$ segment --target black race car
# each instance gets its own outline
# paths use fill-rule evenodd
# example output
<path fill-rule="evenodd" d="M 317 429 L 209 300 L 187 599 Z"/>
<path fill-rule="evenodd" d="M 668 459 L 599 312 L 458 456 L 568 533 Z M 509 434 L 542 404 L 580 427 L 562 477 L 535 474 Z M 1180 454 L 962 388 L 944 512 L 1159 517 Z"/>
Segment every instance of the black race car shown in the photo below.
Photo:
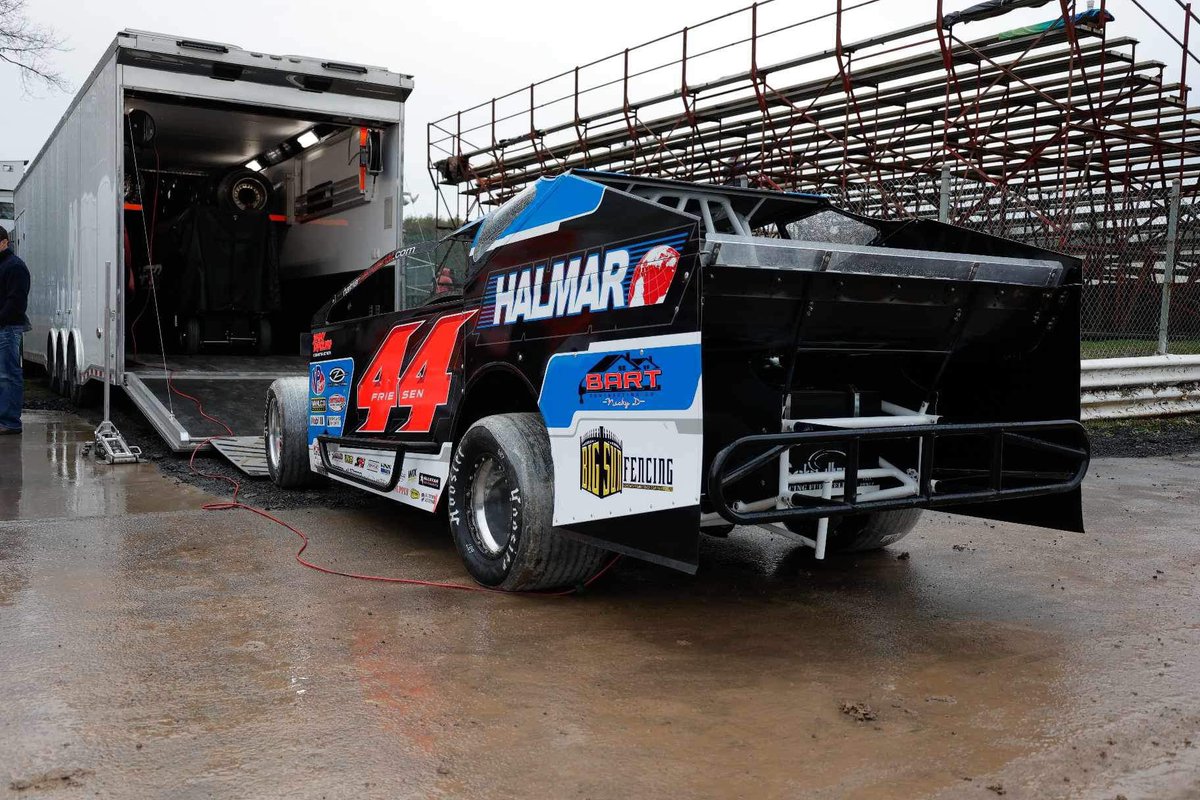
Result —
<path fill-rule="evenodd" d="M 532 184 L 482 220 L 466 225 L 432 248 L 408 248 L 385 256 L 332 298 L 314 319 L 309 377 L 277 381 L 267 399 L 266 436 L 270 474 L 281 486 L 299 486 L 322 476 L 432 512 L 444 506 L 456 545 L 472 577 L 485 586 L 522 590 L 574 585 L 598 570 L 610 550 L 695 572 L 701 531 L 724 536 L 735 523 L 774 526 L 825 552 L 879 548 L 906 535 L 926 507 L 1069 530 L 1082 530 L 1079 486 L 1090 458 L 1079 416 L 1079 262 L 1067 256 L 929 220 L 880 221 L 838 210 L 820 196 L 573 171 Z"/>

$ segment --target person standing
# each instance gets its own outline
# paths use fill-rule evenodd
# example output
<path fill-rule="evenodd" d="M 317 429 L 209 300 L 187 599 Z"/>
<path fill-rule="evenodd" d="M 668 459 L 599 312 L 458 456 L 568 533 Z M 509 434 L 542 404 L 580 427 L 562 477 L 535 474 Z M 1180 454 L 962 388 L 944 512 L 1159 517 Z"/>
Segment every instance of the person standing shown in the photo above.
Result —
<path fill-rule="evenodd" d="M 22 336 L 30 328 L 26 313 L 30 281 L 30 274 L 24 262 L 11 250 L 8 231 L 0 226 L 0 435 L 22 433 L 21 412 L 23 401 Z"/>

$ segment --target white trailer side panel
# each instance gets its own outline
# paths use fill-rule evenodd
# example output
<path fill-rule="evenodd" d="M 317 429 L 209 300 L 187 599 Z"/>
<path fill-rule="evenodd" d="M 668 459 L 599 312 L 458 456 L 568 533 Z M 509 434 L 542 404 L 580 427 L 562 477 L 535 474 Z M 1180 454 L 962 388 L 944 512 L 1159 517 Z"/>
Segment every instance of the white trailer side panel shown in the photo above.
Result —
<path fill-rule="evenodd" d="M 103 368 L 103 342 L 96 334 L 103 326 L 106 261 L 118 277 L 120 273 L 119 231 L 121 182 L 117 61 L 113 55 L 93 76 L 17 188 L 16 201 L 19 218 L 17 249 L 30 268 L 32 282 L 28 313 L 33 329 L 24 341 L 25 358 L 42 364 L 60 347 L 64 356 L 73 349 L 80 372 Z"/>

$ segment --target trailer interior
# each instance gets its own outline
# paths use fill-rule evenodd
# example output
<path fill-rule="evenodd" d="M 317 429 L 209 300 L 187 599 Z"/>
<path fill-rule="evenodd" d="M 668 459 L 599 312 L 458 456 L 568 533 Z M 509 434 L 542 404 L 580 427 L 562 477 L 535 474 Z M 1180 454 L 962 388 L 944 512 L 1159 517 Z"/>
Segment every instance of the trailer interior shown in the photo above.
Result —
<path fill-rule="evenodd" d="M 126 92 L 124 102 L 123 277 L 126 384 L 142 406 L 157 404 L 170 419 L 151 420 L 160 428 L 173 422 L 183 429 L 166 438 L 180 449 L 226 430 L 207 419 L 184 394 L 199 398 L 206 410 L 244 437 L 261 433 L 261 400 L 271 379 L 305 371 L 310 316 L 337 288 L 398 243 L 399 197 L 396 159 L 384 159 L 385 152 L 399 153 L 399 125 L 235 105 L 148 93 Z M 245 454 L 262 454 L 248 441 Z"/>

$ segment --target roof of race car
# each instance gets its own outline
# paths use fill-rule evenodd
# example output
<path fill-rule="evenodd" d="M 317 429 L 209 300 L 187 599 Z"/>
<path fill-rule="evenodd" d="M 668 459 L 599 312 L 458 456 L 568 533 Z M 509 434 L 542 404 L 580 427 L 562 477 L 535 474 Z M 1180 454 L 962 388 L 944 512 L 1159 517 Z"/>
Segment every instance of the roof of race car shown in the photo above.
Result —
<path fill-rule="evenodd" d="M 746 217 L 767 222 L 804 217 L 830 205 L 828 199 L 823 195 L 705 184 L 585 170 L 571 170 L 557 176 L 539 179 L 483 218 L 464 224 L 450 236 L 460 236 L 469 232 L 473 234 L 472 256 L 476 258 L 496 247 L 553 230 L 566 220 L 587 215 L 597 209 L 605 188 L 637 195 L 639 190 L 720 195 L 727 199 L 736 212 Z"/>

